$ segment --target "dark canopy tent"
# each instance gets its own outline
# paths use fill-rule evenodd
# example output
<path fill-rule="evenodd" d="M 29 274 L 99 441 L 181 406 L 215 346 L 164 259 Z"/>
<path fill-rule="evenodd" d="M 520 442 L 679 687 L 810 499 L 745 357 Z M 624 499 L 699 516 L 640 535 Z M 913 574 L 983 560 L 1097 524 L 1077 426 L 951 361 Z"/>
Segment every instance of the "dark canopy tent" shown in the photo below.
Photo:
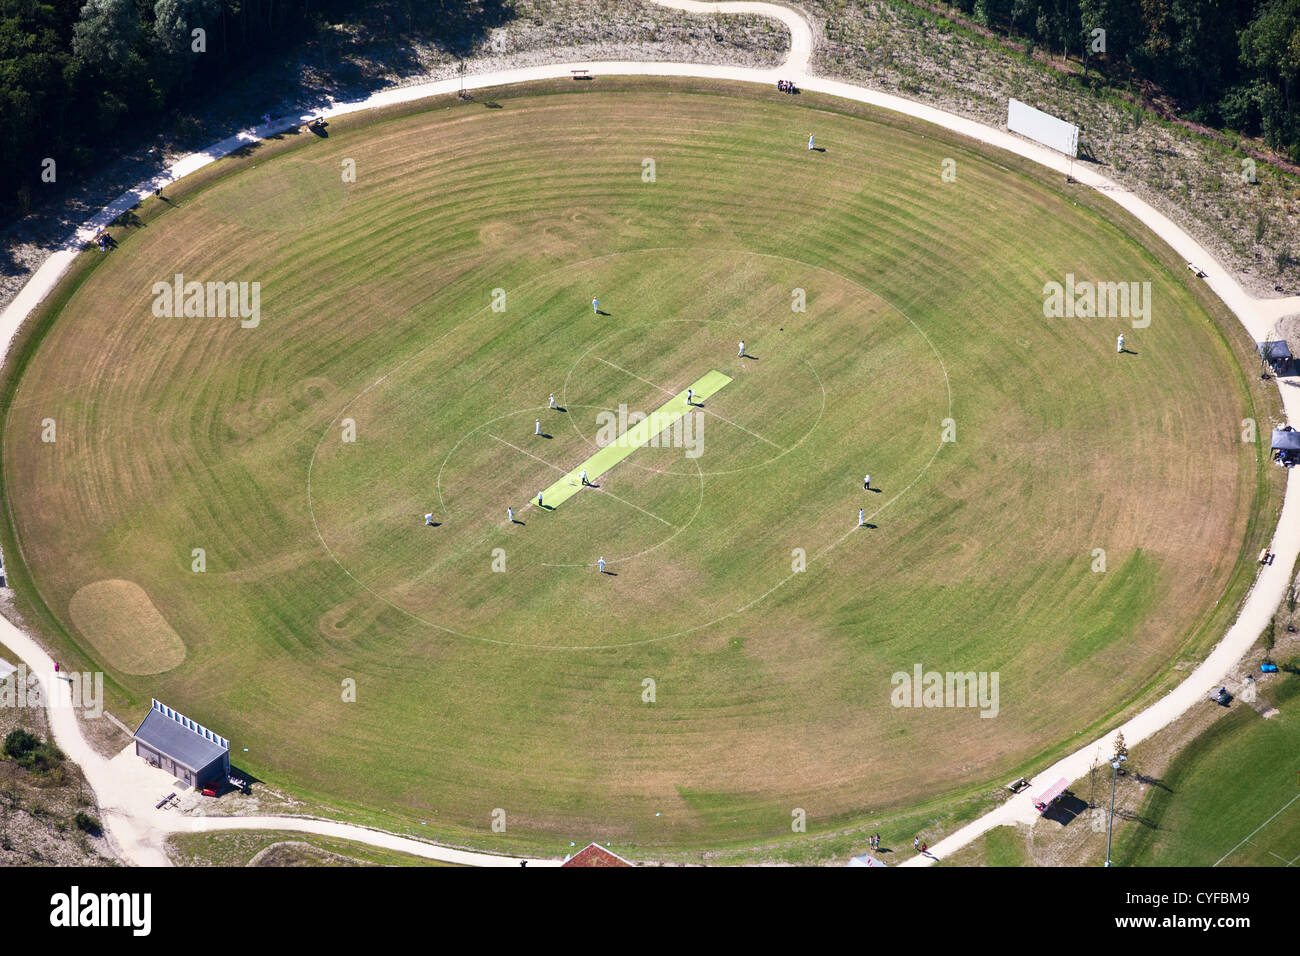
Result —
<path fill-rule="evenodd" d="M 1258 344 L 1258 350 L 1262 360 L 1275 368 L 1291 361 L 1292 356 L 1286 341 L 1265 341 Z"/>
<path fill-rule="evenodd" d="M 1272 449 L 1293 452 L 1300 452 L 1300 431 L 1292 430 L 1273 430 L 1272 435 Z"/>

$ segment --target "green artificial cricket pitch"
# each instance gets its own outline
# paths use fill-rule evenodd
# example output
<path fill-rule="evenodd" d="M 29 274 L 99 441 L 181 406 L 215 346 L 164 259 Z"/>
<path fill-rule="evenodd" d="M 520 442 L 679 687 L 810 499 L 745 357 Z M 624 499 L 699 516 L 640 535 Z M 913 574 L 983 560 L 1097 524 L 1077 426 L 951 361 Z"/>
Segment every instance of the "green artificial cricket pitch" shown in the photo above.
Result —
<path fill-rule="evenodd" d="M 698 403 L 710 397 L 731 382 L 732 378 L 716 370 L 711 370 L 688 389 L 678 393 L 648 416 L 631 426 L 612 443 L 602 448 L 541 493 L 544 509 L 555 509 L 581 490 L 581 474 L 586 471 L 589 481 L 594 481 L 628 457 L 635 450 L 649 445 L 657 436 L 669 429 L 687 413 L 687 391 L 693 393 L 693 401 Z"/>

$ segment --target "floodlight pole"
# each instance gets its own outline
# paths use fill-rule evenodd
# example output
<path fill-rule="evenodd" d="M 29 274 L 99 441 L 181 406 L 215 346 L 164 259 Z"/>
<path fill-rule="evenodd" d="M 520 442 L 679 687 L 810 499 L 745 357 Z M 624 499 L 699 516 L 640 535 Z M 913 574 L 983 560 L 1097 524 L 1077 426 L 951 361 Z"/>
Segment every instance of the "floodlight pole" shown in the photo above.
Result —
<path fill-rule="evenodd" d="M 1127 759 L 1125 756 L 1117 756 L 1111 758 L 1111 765 L 1113 769 L 1112 786 L 1112 798 L 1108 826 L 1107 852 L 1105 864 L 1105 868 L 1112 866 L 1111 855 L 1112 837 L 1117 775 L 1121 763 Z"/>

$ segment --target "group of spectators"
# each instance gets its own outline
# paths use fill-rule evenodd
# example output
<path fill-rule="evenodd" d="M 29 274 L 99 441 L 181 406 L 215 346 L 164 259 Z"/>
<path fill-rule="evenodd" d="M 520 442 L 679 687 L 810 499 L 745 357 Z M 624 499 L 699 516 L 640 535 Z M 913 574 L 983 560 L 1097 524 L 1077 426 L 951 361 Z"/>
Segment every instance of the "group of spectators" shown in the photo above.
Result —
<path fill-rule="evenodd" d="M 786 93 L 794 94 L 799 92 L 793 81 L 783 80 L 778 80 L 777 87 L 779 91 Z"/>

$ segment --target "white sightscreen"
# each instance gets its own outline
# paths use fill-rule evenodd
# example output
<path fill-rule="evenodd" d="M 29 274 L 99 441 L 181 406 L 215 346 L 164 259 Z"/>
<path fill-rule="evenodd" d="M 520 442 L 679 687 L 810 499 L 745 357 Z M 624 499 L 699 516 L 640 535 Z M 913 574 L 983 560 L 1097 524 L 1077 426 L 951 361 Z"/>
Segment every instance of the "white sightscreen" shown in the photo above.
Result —
<path fill-rule="evenodd" d="M 1077 156 L 1078 136 L 1078 127 L 1012 98 L 1008 105 L 1008 129 L 1070 156 Z"/>

